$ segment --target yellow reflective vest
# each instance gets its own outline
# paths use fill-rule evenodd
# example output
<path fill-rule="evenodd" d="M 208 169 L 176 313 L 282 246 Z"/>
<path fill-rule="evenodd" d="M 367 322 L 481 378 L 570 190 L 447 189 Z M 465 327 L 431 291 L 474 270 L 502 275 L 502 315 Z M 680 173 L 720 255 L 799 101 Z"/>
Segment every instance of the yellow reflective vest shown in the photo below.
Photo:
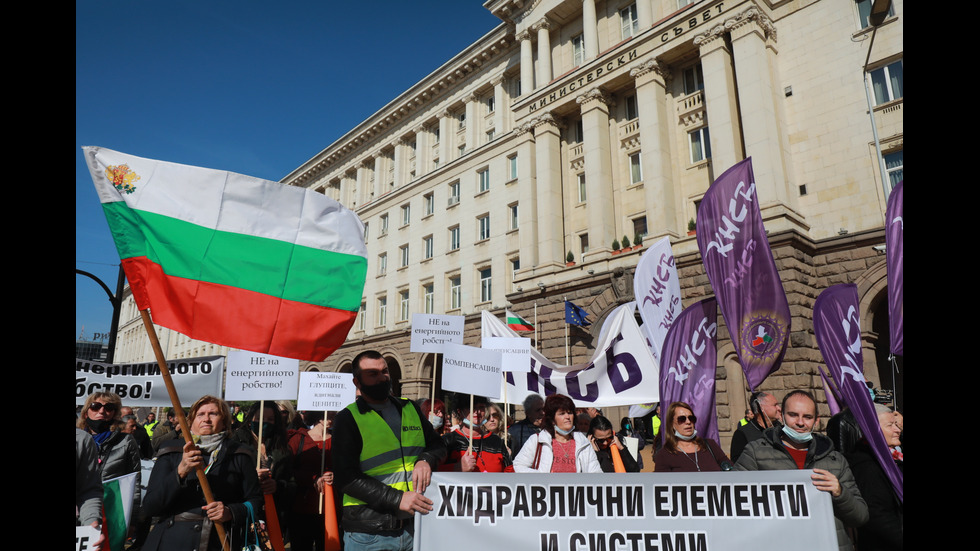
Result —
<path fill-rule="evenodd" d="M 362 446 L 359 459 L 361 472 L 397 490 L 412 491 L 411 473 L 419 456 L 425 448 L 425 437 L 421 421 L 415 407 L 410 404 L 403 404 L 401 411 L 401 438 L 396 437 L 388 424 L 378 412 L 372 409 L 361 414 L 356 402 L 347 406 L 355 421 L 361 436 Z M 364 505 L 366 502 L 344 493 L 342 505 Z"/>

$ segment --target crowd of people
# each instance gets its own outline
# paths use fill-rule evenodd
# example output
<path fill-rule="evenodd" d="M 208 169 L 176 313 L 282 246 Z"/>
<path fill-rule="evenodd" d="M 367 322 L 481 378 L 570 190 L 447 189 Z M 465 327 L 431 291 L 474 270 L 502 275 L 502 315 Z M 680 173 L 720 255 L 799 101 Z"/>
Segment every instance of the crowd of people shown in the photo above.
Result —
<path fill-rule="evenodd" d="M 323 492 L 334 494 L 345 549 L 411 549 L 414 535 L 413 515 L 430 513 L 434 502 L 425 495 L 433 471 L 517 473 L 580 473 L 641 472 L 643 457 L 630 451 L 651 445 L 655 472 L 691 472 L 809 469 L 815 489 L 831 494 L 840 549 L 881 550 L 903 548 L 903 507 L 848 410 L 829 420 L 827 436 L 814 431 L 819 425 L 816 398 L 804 390 L 789 391 L 780 403 L 773 394 L 758 391 L 750 397 L 745 419 L 733 435 L 728 456 L 717 441 L 698 434 L 693 406 L 684 402 L 669 403 L 664 420 L 636 427 L 631 418 L 622 418 L 619 432 L 600 410 L 577 408 L 568 395 L 530 395 L 523 401 L 524 419 L 511 423 L 501 407 L 480 396 L 457 396 L 448 407 L 442 400 L 414 402 L 391 395 L 391 378 L 384 358 L 374 351 L 361 353 L 353 360 L 353 380 L 360 397 L 339 413 L 296 412 L 289 401 L 256 403 L 246 411 L 210 395 L 197 400 L 186 415 L 191 439 L 186 441 L 174 410 L 161 422 L 150 412 L 143 423 L 111 393 L 92 393 L 79 412 L 76 433 L 76 522 L 96 526 L 100 523 L 101 480 L 140 471 L 140 459 L 156 458 L 142 503 L 137 492 L 128 548 L 152 551 L 221 549 L 220 530 L 236 550 L 257 536 L 253 520 L 268 518 L 267 503 L 274 503 L 278 524 L 294 551 L 324 550 Z M 901 414 L 879 405 L 880 427 L 898 468 L 903 469 Z"/>

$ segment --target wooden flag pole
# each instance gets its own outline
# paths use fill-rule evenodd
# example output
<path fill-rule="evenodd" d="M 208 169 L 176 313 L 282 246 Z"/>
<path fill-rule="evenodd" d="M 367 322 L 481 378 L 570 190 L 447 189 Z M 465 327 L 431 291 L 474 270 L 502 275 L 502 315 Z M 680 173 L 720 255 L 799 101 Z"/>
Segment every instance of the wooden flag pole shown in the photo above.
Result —
<path fill-rule="evenodd" d="M 337 521 L 335 498 L 332 485 L 328 485 L 324 484 L 322 487 L 323 499 L 319 501 L 320 512 L 324 514 L 324 520 L 325 536 L 324 543 L 325 551 L 340 551 L 341 548 L 339 527 Z M 321 477 L 325 470 L 325 454 L 327 430 L 326 424 L 328 417 L 328 412 L 324 409 L 322 422 L 323 432 L 323 438 L 321 448 Z"/>
<path fill-rule="evenodd" d="M 147 308 L 140 311 L 143 323 L 152 347 L 179 424 L 186 443 L 193 443 L 189 426 L 177 393 L 160 344 Z M 196 470 L 196 474 L 206 501 L 209 504 L 216 501 L 210 488 L 203 466 L 199 465 Z M 230 547 L 222 521 L 213 521 L 213 523 L 224 551 L 230 551 Z"/>
<path fill-rule="evenodd" d="M 439 353 L 434 353 L 433 361 L 432 382 L 430 405 L 430 419 L 435 409 L 436 389 L 436 378 L 438 366 Z"/>
<path fill-rule="evenodd" d="M 473 433 L 475 426 L 472 421 L 474 410 L 474 395 L 470 395 L 469 420 L 469 447 L 468 452 L 472 454 L 473 446 L 472 447 L 473 439 Z M 465 425 L 465 419 L 463 423 Z"/>

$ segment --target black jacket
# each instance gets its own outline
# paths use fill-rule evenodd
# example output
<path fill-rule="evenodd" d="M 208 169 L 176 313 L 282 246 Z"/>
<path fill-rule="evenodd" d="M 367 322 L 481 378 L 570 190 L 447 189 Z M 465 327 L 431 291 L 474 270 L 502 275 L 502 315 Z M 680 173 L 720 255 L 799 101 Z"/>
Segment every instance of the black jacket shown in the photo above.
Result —
<path fill-rule="evenodd" d="M 344 531 L 373 533 L 400 529 L 410 522 L 411 516 L 398 510 L 403 493 L 364 474 L 360 468 L 360 455 L 363 444 L 362 436 L 351 412 L 345 408 L 339 412 L 334 421 L 332 450 L 335 480 L 335 485 L 341 492 L 365 501 L 366 505 L 343 506 L 342 522 Z M 418 457 L 418 461 L 426 461 L 434 473 L 447 455 L 443 439 L 438 437 L 431 425 L 413 402 L 390 397 L 388 398 L 400 412 L 403 407 L 415 407 L 421 422 L 425 440 L 425 449 Z M 363 398 L 358 398 L 355 403 L 361 413 L 374 411 Z"/>

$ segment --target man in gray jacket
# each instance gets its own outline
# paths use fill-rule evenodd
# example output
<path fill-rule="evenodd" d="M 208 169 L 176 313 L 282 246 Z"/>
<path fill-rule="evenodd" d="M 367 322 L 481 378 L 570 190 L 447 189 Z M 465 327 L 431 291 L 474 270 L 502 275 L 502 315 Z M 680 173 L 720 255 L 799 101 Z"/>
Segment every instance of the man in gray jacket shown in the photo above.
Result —
<path fill-rule="evenodd" d="M 772 427 L 766 430 L 762 438 L 748 443 L 735 465 L 736 470 L 750 471 L 810 469 L 814 471 L 811 479 L 818 490 L 827 492 L 831 495 L 837 531 L 838 546 L 841 551 L 850 550 L 854 548 L 845 530 L 845 526 L 860 527 L 869 519 L 867 506 L 858 489 L 854 478 L 844 457 L 834 449 L 831 440 L 822 435 L 811 433 L 817 419 L 817 409 L 815 399 L 809 392 L 798 390 L 789 393 L 784 397 L 782 405 L 783 427 Z"/>

